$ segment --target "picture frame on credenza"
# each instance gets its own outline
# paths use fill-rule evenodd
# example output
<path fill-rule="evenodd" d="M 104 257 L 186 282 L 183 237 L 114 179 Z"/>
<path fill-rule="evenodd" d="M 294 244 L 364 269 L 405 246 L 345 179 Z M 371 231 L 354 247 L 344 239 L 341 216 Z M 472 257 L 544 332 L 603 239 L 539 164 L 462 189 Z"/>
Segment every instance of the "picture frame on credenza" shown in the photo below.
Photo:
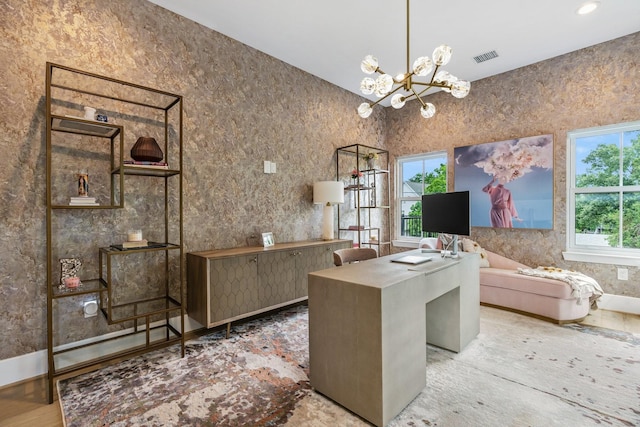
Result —
<path fill-rule="evenodd" d="M 265 232 L 267 233 L 262 233 L 262 238 L 263 246 L 266 247 L 270 247 L 274 245 L 275 243 L 274 237 L 272 232 Z"/>

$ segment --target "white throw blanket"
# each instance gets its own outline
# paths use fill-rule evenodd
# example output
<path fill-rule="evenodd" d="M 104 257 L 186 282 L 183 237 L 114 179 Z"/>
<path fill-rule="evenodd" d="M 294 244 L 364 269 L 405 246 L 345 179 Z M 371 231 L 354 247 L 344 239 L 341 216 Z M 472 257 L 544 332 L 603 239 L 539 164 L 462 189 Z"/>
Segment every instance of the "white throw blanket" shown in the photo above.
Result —
<path fill-rule="evenodd" d="M 566 282 L 572 287 L 572 291 L 571 296 L 577 298 L 577 304 L 581 304 L 582 298 L 585 295 L 591 293 L 590 302 L 593 306 L 599 297 L 603 295 L 603 290 L 595 279 L 578 272 L 566 270 L 554 267 L 539 267 L 535 269 L 525 268 L 518 268 L 518 273 L 526 275 L 554 279 Z"/>

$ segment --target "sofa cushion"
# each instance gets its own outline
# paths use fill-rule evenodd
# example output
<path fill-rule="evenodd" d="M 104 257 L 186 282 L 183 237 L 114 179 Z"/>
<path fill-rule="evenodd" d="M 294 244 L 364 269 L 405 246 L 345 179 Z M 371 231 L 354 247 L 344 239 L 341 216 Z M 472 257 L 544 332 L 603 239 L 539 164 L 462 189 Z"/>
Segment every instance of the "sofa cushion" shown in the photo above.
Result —
<path fill-rule="evenodd" d="M 480 256 L 480 268 L 487 268 L 491 266 L 488 257 L 487 251 L 483 248 L 476 242 L 472 240 L 467 238 L 463 238 L 462 243 L 463 251 L 471 253 L 478 253 Z"/>
<path fill-rule="evenodd" d="M 512 289 L 524 292 L 564 299 L 571 299 L 572 290 L 570 285 L 562 281 L 546 278 L 528 276 L 520 274 L 513 270 L 507 270 L 489 267 L 480 269 L 480 285 Z"/>

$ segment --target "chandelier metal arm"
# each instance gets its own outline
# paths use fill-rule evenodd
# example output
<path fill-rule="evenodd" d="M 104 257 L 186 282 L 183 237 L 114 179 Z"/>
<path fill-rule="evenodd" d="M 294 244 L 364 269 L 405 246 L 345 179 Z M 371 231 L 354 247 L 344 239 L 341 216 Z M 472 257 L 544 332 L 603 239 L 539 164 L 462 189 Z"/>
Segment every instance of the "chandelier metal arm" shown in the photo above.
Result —
<path fill-rule="evenodd" d="M 417 100 L 421 103 L 422 107 L 426 108 L 426 104 L 421 98 L 418 94 L 412 86 L 411 88 L 411 92 L 414 94 L 409 96 L 415 96 Z"/>
<path fill-rule="evenodd" d="M 372 107 L 378 104 L 384 100 L 388 97 L 392 95 L 400 89 L 404 88 L 403 87 L 402 84 L 391 91 L 383 97 L 376 101 L 370 104 L 371 108 Z"/>

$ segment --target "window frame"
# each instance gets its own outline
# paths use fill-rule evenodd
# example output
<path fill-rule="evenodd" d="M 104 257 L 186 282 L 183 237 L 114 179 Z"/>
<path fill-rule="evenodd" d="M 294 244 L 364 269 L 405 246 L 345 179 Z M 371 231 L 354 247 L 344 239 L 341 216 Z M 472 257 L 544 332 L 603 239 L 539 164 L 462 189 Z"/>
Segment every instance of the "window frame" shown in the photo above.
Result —
<path fill-rule="evenodd" d="M 423 161 L 423 168 L 421 173 L 425 174 L 424 165 L 424 161 L 440 158 L 445 165 L 447 176 L 449 167 L 448 160 L 448 153 L 445 149 L 431 152 L 403 156 L 399 156 L 395 160 L 395 210 L 394 231 L 396 238 L 393 242 L 394 246 L 405 247 L 417 247 L 422 237 L 401 236 L 402 206 L 403 202 L 408 201 L 421 201 L 421 196 L 417 197 L 403 197 L 402 190 L 404 182 L 402 178 L 403 170 L 403 164 L 408 162 Z M 449 185 L 447 178 L 447 192 Z"/>
<path fill-rule="evenodd" d="M 640 130 L 640 121 L 631 122 L 574 130 L 567 132 L 566 204 L 566 250 L 562 253 L 565 260 L 593 263 L 612 264 L 631 266 L 640 266 L 640 248 L 609 248 L 601 246 L 585 245 L 576 245 L 575 219 L 576 195 L 585 194 L 622 193 L 632 191 L 640 192 L 640 185 L 624 185 L 620 182 L 618 186 L 596 187 L 576 187 L 576 147 L 576 140 L 580 138 L 618 133 L 622 136 L 624 132 Z"/>

